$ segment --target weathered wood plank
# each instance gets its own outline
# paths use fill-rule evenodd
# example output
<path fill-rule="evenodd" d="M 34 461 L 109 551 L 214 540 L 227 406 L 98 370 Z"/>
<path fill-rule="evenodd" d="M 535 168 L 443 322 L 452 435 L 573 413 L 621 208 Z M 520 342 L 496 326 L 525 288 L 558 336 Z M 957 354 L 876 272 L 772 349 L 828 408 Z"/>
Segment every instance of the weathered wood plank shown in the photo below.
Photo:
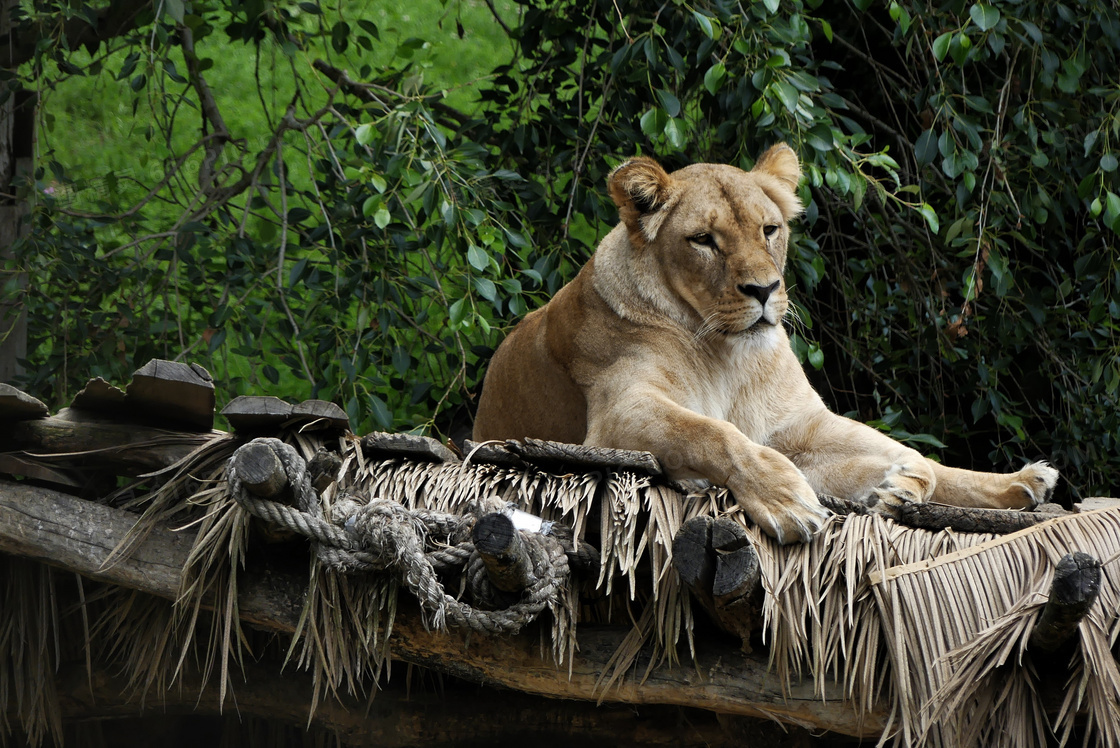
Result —
<path fill-rule="evenodd" d="M 199 430 L 212 430 L 215 402 L 215 391 L 211 375 L 201 365 L 154 359 L 134 373 L 131 382 L 126 388 L 126 399 L 131 410 L 146 417 L 174 420 Z"/>
<path fill-rule="evenodd" d="M 429 437 L 398 433 L 373 432 L 361 438 L 361 448 L 367 457 L 406 457 L 437 462 L 458 462 L 459 458 L 448 448 L 438 441 Z"/>
<path fill-rule="evenodd" d="M 239 431 L 274 431 L 291 418 L 293 406 L 278 398 L 270 396 L 238 396 L 231 400 L 221 411 L 221 415 L 226 418 L 231 427 Z"/>
<path fill-rule="evenodd" d="M 517 455 L 509 450 L 504 443 L 490 442 L 477 443 L 470 440 L 463 440 L 463 456 L 471 462 L 491 464 L 520 469 L 525 469 L 529 465 Z"/>
<path fill-rule="evenodd" d="M 882 730 L 887 714 L 881 705 L 861 717 L 852 704 L 838 700 L 822 702 L 814 698 L 812 682 L 783 684 L 769 671 L 765 658 L 746 656 L 729 647 L 698 643 L 697 661 L 674 667 L 659 666 L 644 676 L 646 662 L 639 661 L 632 672 L 607 692 L 596 691 L 596 684 L 627 632 L 616 628 L 580 626 L 578 656 L 561 669 L 542 657 L 539 638 L 534 632 L 514 637 L 483 637 L 454 629 L 442 632 L 427 631 L 417 610 L 403 601 L 394 625 L 391 649 L 398 658 L 479 683 L 557 698 L 642 704 L 664 704 L 699 708 L 723 713 L 769 717 L 850 735 L 874 736 Z M 169 599 L 177 598 L 180 573 L 194 538 L 191 533 L 157 529 L 146 535 L 129 558 L 107 567 L 108 555 L 132 525 L 136 515 L 70 497 L 59 492 L 0 480 L 0 552 L 28 557 L 105 581 Z M 280 632 L 293 633 L 299 618 L 305 581 L 291 575 L 273 573 L 242 580 L 238 611 L 246 622 Z M 842 687 L 832 683 L 829 692 L 838 694 Z"/>
<path fill-rule="evenodd" d="M 137 475 L 161 469 L 176 462 L 197 448 L 225 435 L 221 432 L 180 432 L 115 421 L 71 409 L 64 409 L 52 417 L 14 423 L 0 431 L 0 451 L 21 453 L 19 457 L 57 466 L 82 466 L 123 475 Z"/>
<path fill-rule="evenodd" d="M 1055 514 L 1009 510 L 972 508 L 945 505 L 932 502 L 909 502 L 892 509 L 891 515 L 907 526 L 937 531 L 949 528 L 959 532 L 1009 534 L 1041 523 L 1053 518 Z"/>
<path fill-rule="evenodd" d="M 1120 499 L 1107 497 L 1088 497 L 1078 503 L 1074 504 L 1074 508 L 1077 513 L 1083 513 L 1100 509 L 1109 508 L 1114 508 L 1120 506 Z"/>
<path fill-rule="evenodd" d="M 140 543 L 128 557 L 106 566 L 112 552 L 125 538 L 135 521 L 136 515 L 50 490 L 12 481 L 0 481 L 0 552 L 32 559 L 54 566 L 78 572 L 93 579 L 149 592 L 161 597 L 175 597 L 184 563 L 194 540 L 193 533 L 163 532 L 149 542 Z"/>
<path fill-rule="evenodd" d="M 659 475 L 663 472 L 657 460 L 651 453 L 619 449 L 570 444 L 528 438 L 522 441 L 508 440 L 505 445 L 512 452 L 531 462 L 557 462 L 588 469 L 608 469 L 617 468 L 641 471 L 654 475 Z"/>
<path fill-rule="evenodd" d="M 336 404 L 328 401 L 314 399 L 301 402 L 292 407 L 292 417 L 303 422 L 312 423 L 320 421 L 329 428 L 350 431 L 350 426 L 348 416 L 344 410 Z"/>
<path fill-rule="evenodd" d="M 15 421 L 41 418 L 49 415 L 49 410 L 46 405 L 37 399 L 23 392 L 10 384 L 0 383 L 0 422 Z"/>

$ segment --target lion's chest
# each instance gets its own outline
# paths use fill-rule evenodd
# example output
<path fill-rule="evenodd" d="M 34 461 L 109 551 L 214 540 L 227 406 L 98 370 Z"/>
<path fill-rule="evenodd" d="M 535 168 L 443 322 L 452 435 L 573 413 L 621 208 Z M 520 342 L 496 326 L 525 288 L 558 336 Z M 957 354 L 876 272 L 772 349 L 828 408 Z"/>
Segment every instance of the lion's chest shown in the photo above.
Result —
<path fill-rule="evenodd" d="M 798 366 L 792 372 L 769 347 L 741 345 L 728 347 L 723 356 L 713 358 L 711 363 L 699 369 L 689 381 L 687 395 L 683 404 L 691 410 L 706 416 L 733 423 L 743 434 L 756 443 L 765 444 L 773 433 L 782 426 L 790 409 L 790 392 L 798 390 L 803 375 Z"/>

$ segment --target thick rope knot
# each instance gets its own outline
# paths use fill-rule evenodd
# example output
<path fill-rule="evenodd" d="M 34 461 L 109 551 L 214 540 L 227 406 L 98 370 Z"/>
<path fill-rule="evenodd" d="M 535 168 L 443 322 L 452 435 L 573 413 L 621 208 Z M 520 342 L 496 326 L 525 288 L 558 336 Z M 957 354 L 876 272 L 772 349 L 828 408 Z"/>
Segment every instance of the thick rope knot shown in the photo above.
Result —
<path fill-rule="evenodd" d="M 566 549 L 556 538 L 531 532 L 521 532 L 532 566 L 528 586 L 515 603 L 498 610 L 480 610 L 447 594 L 437 574 L 473 567 L 478 554 L 467 538 L 476 518 L 426 511 L 410 511 L 396 501 L 375 498 L 365 502 L 345 493 L 334 500 L 329 519 L 307 473 L 306 464 L 294 448 L 274 438 L 260 438 L 250 444 L 265 444 L 274 452 L 284 470 L 296 506 L 254 496 L 246 490 L 236 468 L 239 453 L 250 445 L 243 445 L 231 458 L 228 478 L 231 495 L 241 507 L 260 518 L 310 538 L 318 563 L 340 573 L 388 571 L 419 600 L 426 625 L 441 630 L 448 622 L 484 633 L 514 634 L 537 617 L 546 607 L 554 611 L 564 605 L 562 591 L 570 578 Z"/>

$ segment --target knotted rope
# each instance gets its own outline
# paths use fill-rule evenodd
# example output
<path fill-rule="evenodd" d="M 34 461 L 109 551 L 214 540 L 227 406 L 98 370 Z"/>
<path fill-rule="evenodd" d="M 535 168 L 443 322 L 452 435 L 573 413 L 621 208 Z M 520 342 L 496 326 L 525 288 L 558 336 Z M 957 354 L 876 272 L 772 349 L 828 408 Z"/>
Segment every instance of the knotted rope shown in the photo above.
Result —
<path fill-rule="evenodd" d="M 253 515 L 309 538 L 318 562 L 338 572 L 389 571 L 421 602 L 425 625 L 443 629 L 447 623 L 487 634 L 514 634 L 537 617 L 547 607 L 553 610 L 564 603 L 560 593 L 570 576 L 567 553 L 557 538 L 535 533 L 521 533 L 532 567 L 531 582 L 518 602 L 499 610 L 480 610 L 447 594 L 435 573 L 459 567 L 477 568 L 479 557 L 468 537 L 476 517 L 424 511 L 410 511 L 395 501 L 375 498 L 365 504 L 345 495 L 332 507 L 330 520 L 325 515 L 317 492 L 313 488 L 304 462 L 295 449 L 275 438 L 258 438 L 253 443 L 265 443 L 280 460 L 296 503 L 296 507 L 252 495 L 243 485 L 236 469 L 239 453 L 249 445 L 244 445 L 230 458 L 228 476 L 230 494 L 238 504 Z M 479 598 L 491 598 L 482 582 Z"/>

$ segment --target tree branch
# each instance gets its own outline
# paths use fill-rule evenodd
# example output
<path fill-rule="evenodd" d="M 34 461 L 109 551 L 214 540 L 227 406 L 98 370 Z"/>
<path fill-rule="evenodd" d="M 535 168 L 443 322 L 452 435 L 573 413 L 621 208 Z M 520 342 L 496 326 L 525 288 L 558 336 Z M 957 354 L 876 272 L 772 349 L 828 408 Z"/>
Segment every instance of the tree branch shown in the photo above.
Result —
<path fill-rule="evenodd" d="M 44 24 L 30 23 L 15 30 L 14 34 L 4 36 L 0 44 L 0 66 L 14 70 L 24 63 L 34 58 L 37 46 L 41 39 L 48 36 L 58 39 L 65 38 L 70 50 L 83 45 L 92 55 L 100 44 L 123 35 L 136 28 L 139 17 L 146 11 L 151 11 L 152 4 L 143 0 L 115 0 L 106 7 L 93 13 L 96 22 L 93 26 L 83 17 L 74 16 L 65 22 L 57 34 L 48 34 Z"/>

